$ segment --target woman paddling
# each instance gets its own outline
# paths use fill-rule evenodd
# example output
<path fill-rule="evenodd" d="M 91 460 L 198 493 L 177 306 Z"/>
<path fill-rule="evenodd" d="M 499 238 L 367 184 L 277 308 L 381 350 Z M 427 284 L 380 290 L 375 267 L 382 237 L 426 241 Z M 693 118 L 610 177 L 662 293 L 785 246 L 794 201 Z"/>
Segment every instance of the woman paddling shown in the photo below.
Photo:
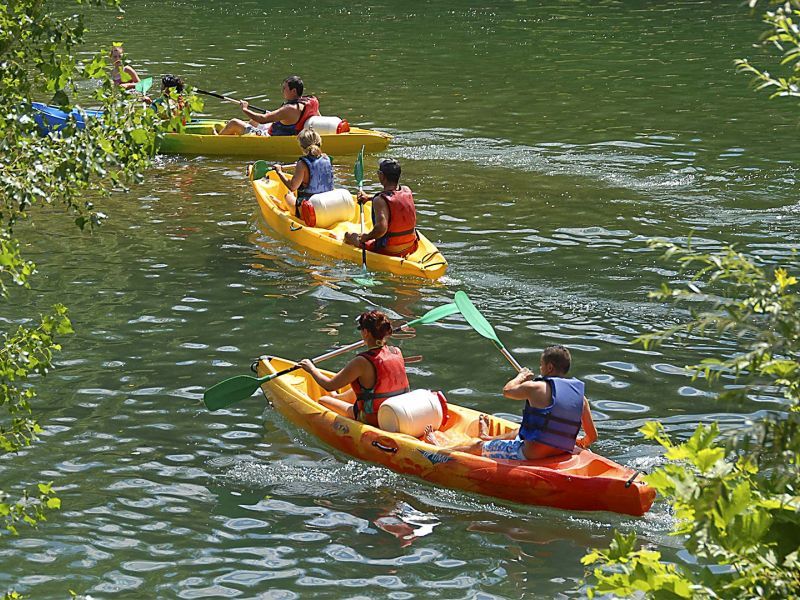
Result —
<path fill-rule="evenodd" d="M 386 341 L 392 330 L 391 322 L 382 311 L 373 310 L 361 314 L 357 320 L 359 329 L 368 349 L 355 357 L 341 370 L 332 377 L 325 376 L 309 359 L 301 360 L 300 365 L 326 391 L 333 392 L 348 385 L 353 386 L 347 392 L 320 397 L 318 401 L 324 406 L 344 416 L 378 427 L 377 413 L 382 402 L 391 397 L 405 393 L 410 390 L 402 354 L 398 347 L 386 345 Z"/>
<path fill-rule="evenodd" d="M 321 151 L 322 140 L 320 135 L 311 128 L 299 132 L 298 141 L 305 154 L 296 161 L 293 177 L 289 181 L 282 171 L 282 165 L 276 163 L 273 168 L 280 179 L 289 190 L 284 199 L 286 206 L 295 216 L 300 217 L 300 206 L 303 201 L 315 194 L 326 192 L 333 190 L 334 184 L 332 165 L 330 158 Z"/>

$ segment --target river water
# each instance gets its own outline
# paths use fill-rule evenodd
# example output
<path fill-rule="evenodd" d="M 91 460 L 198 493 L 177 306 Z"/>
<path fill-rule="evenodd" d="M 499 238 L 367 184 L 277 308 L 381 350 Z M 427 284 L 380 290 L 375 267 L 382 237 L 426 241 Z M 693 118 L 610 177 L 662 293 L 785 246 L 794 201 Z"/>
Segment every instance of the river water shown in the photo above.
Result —
<path fill-rule="evenodd" d="M 768 63 L 764 50 L 752 47 L 763 26 L 737 2 L 510 2 L 491 7 L 470 2 L 400 3 L 173 2 L 130 2 L 123 15 L 101 11 L 90 18 L 94 45 L 124 41 L 128 58 L 142 75 L 180 74 L 192 85 L 275 106 L 283 77 L 298 72 L 328 113 L 395 135 L 387 154 L 399 158 L 417 200 L 420 227 L 447 256 L 451 269 L 439 282 L 379 275 L 380 286 L 367 290 L 352 281 L 358 266 L 319 260 L 274 239 L 262 223 L 240 159 L 160 156 L 139 186 L 101 202 L 111 221 L 94 235 L 79 233 L 59 208 L 34 211 L 35 223 L 17 229 L 40 270 L 31 292 L 15 292 L 2 320 L 4 329 L 58 301 L 68 304 L 78 334 L 65 339 L 56 370 L 37 386 L 44 441 L 0 463 L 0 487 L 53 480 L 64 504 L 45 524 L 2 542 L 0 584 L 42 598 L 64 598 L 70 589 L 99 598 L 416 598 L 580 598 L 586 548 L 607 544 L 614 527 L 633 532 L 677 561 L 687 558 L 669 535 L 670 514 L 661 501 L 644 518 L 522 507 L 446 490 L 348 459 L 283 421 L 257 396 L 214 414 L 203 409 L 202 391 L 222 379 L 244 373 L 261 353 L 300 359 L 357 339 L 352 319 L 366 307 L 379 306 L 395 317 L 415 317 L 466 290 L 520 361 L 535 367 L 542 347 L 559 342 L 573 350 L 574 374 L 586 381 L 600 435 L 594 450 L 625 464 L 648 470 L 662 461 L 659 450 L 636 431 L 647 419 L 661 419 L 674 435 L 687 435 L 701 420 L 718 419 L 732 426 L 777 403 L 768 396 L 737 405 L 720 405 L 703 382 L 692 381 L 683 366 L 734 349 L 732 341 L 697 340 L 648 352 L 630 344 L 633 337 L 679 322 L 686 314 L 648 301 L 646 293 L 677 273 L 645 244 L 648 238 L 693 239 L 699 248 L 716 249 L 732 242 L 752 254 L 778 259 L 797 246 L 797 106 L 753 93 L 745 76 L 734 74 L 732 59 L 745 56 Z M 401 342 L 407 354 L 424 355 L 410 370 L 413 386 L 443 389 L 452 402 L 507 416 L 519 410 L 499 392 L 513 371 L 489 342 L 452 318 Z M 209 99 L 205 113 L 222 118 L 238 116 L 237 106 Z M 353 157 L 341 157 L 336 166 L 338 180 L 349 186 Z M 375 190 L 374 156 L 367 159 L 368 190 Z"/>

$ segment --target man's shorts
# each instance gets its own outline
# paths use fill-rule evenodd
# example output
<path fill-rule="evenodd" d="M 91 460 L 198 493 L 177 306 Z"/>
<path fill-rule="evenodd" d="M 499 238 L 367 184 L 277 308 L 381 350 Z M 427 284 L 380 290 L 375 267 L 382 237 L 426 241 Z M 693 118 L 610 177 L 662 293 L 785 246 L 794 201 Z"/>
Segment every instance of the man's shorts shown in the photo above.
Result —
<path fill-rule="evenodd" d="M 482 445 L 482 456 L 498 460 L 512 460 L 523 461 L 527 460 L 523 451 L 524 441 L 519 439 L 512 440 L 493 440 L 486 442 Z"/>

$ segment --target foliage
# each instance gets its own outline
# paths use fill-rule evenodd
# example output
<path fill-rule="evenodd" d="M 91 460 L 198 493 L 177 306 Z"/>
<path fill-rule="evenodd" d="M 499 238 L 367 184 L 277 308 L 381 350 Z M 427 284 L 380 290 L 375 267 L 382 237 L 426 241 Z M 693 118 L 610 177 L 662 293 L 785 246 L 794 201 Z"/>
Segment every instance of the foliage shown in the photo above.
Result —
<path fill-rule="evenodd" d="M 592 574 L 598 583 L 590 592 L 628 595 L 637 590 L 655 598 L 800 598 L 800 560 L 797 541 L 800 537 L 800 496 L 795 486 L 800 479 L 800 321 L 798 279 L 784 267 L 768 268 L 732 248 L 712 254 L 696 254 L 692 249 L 655 241 L 650 245 L 666 250 L 666 256 L 678 261 L 684 270 L 695 269 L 694 276 L 683 287 L 673 288 L 665 284 L 651 298 L 694 306 L 691 321 L 666 331 L 644 336 L 639 340 L 646 348 L 678 335 L 732 335 L 739 341 L 740 351 L 724 359 L 707 359 L 689 368 L 696 376 L 714 381 L 731 376 L 749 384 L 722 392 L 720 398 L 744 397 L 753 392 L 780 392 L 787 408 L 722 439 L 717 424 L 700 425 L 689 440 L 674 445 L 660 423 L 648 423 L 641 430 L 647 439 L 655 440 L 666 449 L 667 464 L 646 477 L 646 481 L 672 504 L 676 521 L 672 534 L 685 540 L 685 548 L 699 561 L 696 569 L 664 562 L 660 553 L 645 549 L 634 550 L 635 535 L 617 535 L 610 549 L 592 551 L 582 561 L 594 567 Z M 795 271 L 800 265 L 795 254 L 789 261 Z"/>
<path fill-rule="evenodd" d="M 676 520 L 672 534 L 681 537 L 698 564 L 694 567 L 666 562 L 658 551 L 635 549 L 636 536 L 617 533 L 609 549 L 595 549 L 583 558 L 583 563 L 590 566 L 594 585 L 587 590 L 590 596 L 600 593 L 628 596 L 636 594 L 656 598 L 800 598 L 800 492 L 796 489 L 800 478 L 800 312 L 798 305 L 798 257 L 794 253 L 784 266 L 768 266 L 731 248 L 712 254 L 699 254 L 673 244 L 654 241 L 650 245 L 666 250 L 666 257 L 676 259 L 685 271 L 695 269 L 693 278 L 677 289 L 665 284 L 650 297 L 692 307 L 690 322 L 637 340 L 647 348 L 674 337 L 717 335 L 733 337 L 739 345 L 738 351 L 722 359 L 710 358 L 688 369 L 714 383 L 725 377 L 748 383 L 744 387 L 729 387 L 719 398 L 746 398 L 751 392 L 781 393 L 786 408 L 747 424 L 746 428 L 721 436 L 717 423 L 699 425 L 690 439 L 675 445 L 660 423 L 649 423 L 641 429 L 646 438 L 659 442 L 670 462 L 645 478 L 672 505 Z M 774 76 L 742 59 L 736 61 L 737 70 L 756 76 L 758 90 L 773 88 L 772 97 L 800 96 L 800 0 L 772 1 L 763 21 L 771 28 L 761 39 L 782 53 L 780 66 L 790 68 L 786 76 Z"/>
<path fill-rule="evenodd" d="M 736 61 L 737 70 L 753 75 L 758 83 L 757 89 L 773 89 L 771 97 L 800 96 L 800 29 L 798 25 L 800 21 L 800 0 L 791 0 L 780 2 L 772 0 L 769 5 L 777 5 L 774 10 L 769 10 L 764 14 L 763 21 L 770 26 L 762 38 L 763 43 L 774 45 L 781 53 L 780 67 L 789 66 L 789 73 L 783 76 L 777 76 L 753 66 L 747 59 L 740 59 Z M 758 0 L 750 0 L 750 7 L 758 5 Z"/>
<path fill-rule="evenodd" d="M 191 110 L 201 107 L 196 98 L 189 97 L 183 110 L 163 115 L 149 109 L 133 95 L 121 91 L 110 80 L 105 48 L 89 60 L 78 62 L 73 51 L 82 43 L 86 29 L 82 15 L 56 16 L 43 0 L 18 0 L 0 4 L 0 186 L 0 301 L 8 302 L 9 285 L 27 287 L 37 267 L 23 255 L 13 230 L 37 203 L 57 203 L 64 207 L 81 229 L 99 225 L 106 216 L 93 203 L 110 189 L 122 188 L 139 179 L 155 153 L 160 133 L 179 128 Z M 32 443 L 41 430 L 30 408 L 35 395 L 30 379 L 45 376 L 52 366 L 54 352 L 60 351 L 59 338 L 73 331 L 65 306 L 55 305 L 50 313 L 9 331 L 0 331 L 0 406 L 5 409 L 0 417 L 0 455 L 16 452 Z M 41 135 L 36 128 L 32 101 L 45 97 L 68 112 L 79 94 L 75 81 L 88 79 L 100 82 L 87 100 L 103 109 L 102 117 L 87 119 L 85 129 L 78 129 L 74 121 L 57 133 Z M 51 484 L 39 483 L 37 492 L 20 491 L 16 500 L 0 489 L 0 525 L 15 535 L 19 524 L 35 525 L 46 518 L 46 510 L 61 508 Z M 75 0 L 79 5 L 119 7 L 119 0 Z M 4 597 L 18 597 L 14 591 Z"/>

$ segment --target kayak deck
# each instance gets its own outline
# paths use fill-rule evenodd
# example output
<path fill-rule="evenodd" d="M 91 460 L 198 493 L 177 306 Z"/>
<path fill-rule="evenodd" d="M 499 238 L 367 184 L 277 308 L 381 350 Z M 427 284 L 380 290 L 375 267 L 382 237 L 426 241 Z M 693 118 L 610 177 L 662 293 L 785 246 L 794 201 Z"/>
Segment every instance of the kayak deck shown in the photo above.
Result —
<path fill-rule="evenodd" d="M 447 449 L 404 434 L 386 432 L 338 414 L 320 405 L 316 400 L 326 392 L 304 371 L 298 370 L 261 385 L 262 389 L 275 408 L 291 422 L 313 434 L 325 443 L 358 459 L 383 465 L 395 471 L 414 476 L 443 486 L 526 504 L 549 506 L 569 510 L 592 511 L 603 510 L 639 516 L 648 511 L 655 498 L 655 491 L 643 483 L 638 472 L 584 449 L 574 455 L 566 453 L 534 461 L 516 461 L 496 460 Z M 478 432 L 478 411 L 448 403 L 449 419 L 437 436 L 446 445 L 464 444 L 474 440 Z M 258 376 L 270 374 L 295 364 L 284 359 L 263 357 L 258 364 Z M 490 415 L 490 434 L 495 435 L 515 430 L 519 425 Z"/>
<path fill-rule="evenodd" d="M 302 151 L 296 136 L 260 136 L 252 134 L 224 136 L 214 135 L 213 128 L 221 129 L 227 122 L 216 120 L 197 120 L 188 124 L 181 133 L 167 133 L 160 143 L 159 151 L 166 154 L 192 154 L 238 156 L 254 158 L 296 158 Z M 363 145 L 366 152 L 380 152 L 388 146 L 391 136 L 383 132 L 352 127 L 347 133 L 321 135 L 326 153 L 336 156 L 341 155 L 357 154 Z"/>
<path fill-rule="evenodd" d="M 264 220 L 278 235 L 303 248 L 338 259 L 342 259 L 361 264 L 363 252 L 358 248 L 345 244 L 343 240 L 346 233 L 351 232 L 360 233 L 361 229 L 359 213 L 357 205 L 350 220 L 337 223 L 328 229 L 307 226 L 303 221 L 290 213 L 282 199 L 288 190 L 274 172 L 270 172 L 264 179 L 251 181 Z M 367 269 L 392 273 L 399 275 L 410 275 L 435 280 L 445 274 L 448 265 L 446 260 L 433 243 L 420 233 L 420 237 L 417 250 L 405 257 L 399 257 L 367 252 L 366 257 Z M 369 231 L 372 227 L 371 211 L 367 208 L 364 212 L 364 231 Z"/>

